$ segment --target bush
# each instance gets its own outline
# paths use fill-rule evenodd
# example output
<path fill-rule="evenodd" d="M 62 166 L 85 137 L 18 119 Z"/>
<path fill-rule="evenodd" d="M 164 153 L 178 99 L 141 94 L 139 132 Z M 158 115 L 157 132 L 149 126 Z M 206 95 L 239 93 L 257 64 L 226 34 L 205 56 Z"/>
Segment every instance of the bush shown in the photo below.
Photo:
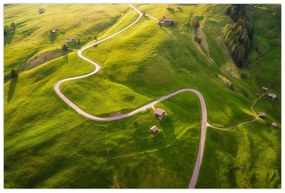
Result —
<path fill-rule="evenodd" d="M 12 69 L 10 75 L 11 73 L 11 78 L 14 79 L 12 78 L 17 78 L 18 76 L 18 72 L 16 70 Z"/>
<path fill-rule="evenodd" d="M 64 51 L 68 51 L 68 48 L 66 44 L 63 44 L 62 47 L 63 52 Z"/>

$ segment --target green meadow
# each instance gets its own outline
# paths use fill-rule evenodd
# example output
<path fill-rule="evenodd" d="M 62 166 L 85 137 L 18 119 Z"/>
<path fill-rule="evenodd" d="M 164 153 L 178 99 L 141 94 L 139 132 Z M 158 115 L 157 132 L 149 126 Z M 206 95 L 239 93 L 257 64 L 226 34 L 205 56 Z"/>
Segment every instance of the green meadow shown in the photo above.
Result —
<path fill-rule="evenodd" d="M 56 94 L 53 87 L 56 82 L 66 78 L 88 73 L 95 67 L 77 56 L 77 46 L 69 45 L 70 49 L 66 54 L 61 49 L 67 38 L 80 39 L 81 47 L 95 41 L 94 36 L 100 40 L 131 24 L 138 17 L 138 13 L 125 4 L 89 4 L 20 4 L 22 5 L 4 5 L 4 25 L 10 25 L 13 21 L 17 26 L 15 32 L 4 36 L 4 188 L 187 188 L 192 174 L 198 148 L 201 123 L 201 108 L 197 96 L 191 93 L 181 93 L 155 106 L 166 110 L 166 117 L 161 120 L 156 119 L 151 109 L 125 119 L 111 122 L 98 122 L 86 119 L 67 106 Z M 276 101 L 269 101 L 265 96 L 254 106 L 257 112 L 267 112 L 266 120 L 241 126 L 229 131 L 216 130 L 208 127 L 204 156 L 197 184 L 197 188 L 281 188 L 281 5 L 249 5 L 247 9 L 248 16 L 255 29 L 253 44 L 244 69 L 238 69 L 233 62 L 223 40 L 223 27 L 232 21 L 225 13 L 227 5 L 194 5 L 134 4 L 137 8 L 159 19 L 164 16 L 174 19 L 175 26 L 159 26 L 152 18 L 144 17 L 136 24 L 124 32 L 96 47 L 92 47 L 84 51 L 83 55 L 100 64 L 102 68 L 96 75 L 83 79 L 66 82 L 61 85 L 62 92 L 83 110 L 93 115 L 108 116 L 131 111 L 175 90 L 186 87 L 196 89 L 202 93 L 206 102 L 208 114 L 208 123 L 218 127 L 229 127 L 254 118 L 251 106 L 262 86 L 268 86 L 278 97 Z M 194 17 L 198 18 L 200 27 L 197 31 L 189 24 Z M 202 46 L 195 42 L 194 37 L 195 33 L 203 33 Z M 148 129 L 154 125 L 159 126 L 159 132 L 153 136 Z M 11 79 L 10 72 L 13 68 L 19 72 L 19 77 Z M 50 35 L 52 28 L 57 30 L 56 38 Z M 270 125 L 275 121 L 279 126 L 273 130 Z M 40 6 L 45 7 L 45 13 L 39 14 Z M 226 84 L 225 79 L 231 82 L 231 88 Z"/>

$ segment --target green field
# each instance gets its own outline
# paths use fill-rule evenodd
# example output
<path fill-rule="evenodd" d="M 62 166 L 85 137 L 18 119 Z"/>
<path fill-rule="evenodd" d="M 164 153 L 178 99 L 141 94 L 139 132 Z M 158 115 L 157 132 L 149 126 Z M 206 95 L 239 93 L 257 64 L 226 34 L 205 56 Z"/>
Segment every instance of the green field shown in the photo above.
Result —
<path fill-rule="evenodd" d="M 110 122 L 96 122 L 82 117 L 66 105 L 56 94 L 53 87 L 56 82 L 63 79 L 91 72 L 95 67 L 77 56 L 76 46 L 71 45 L 72 50 L 66 53 L 62 52 L 61 46 L 69 36 L 81 40 L 81 47 L 93 42 L 95 34 L 99 40 L 118 31 L 131 23 L 138 17 L 138 13 L 125 4 L 109 5 L 61 4 L 20 4 L 22 5 L 4 5 L 4 25 L 10 25 L 13 21 L 17 26 L 15 32 L 5 35 L 4 41 L 4 188 L 176 188 L 187 188 L 192 172 L 196 157 L 200 133 L 201 110 L 199 100 L 194 94 L 182 93 L 156 105 L 166 111 L 167 115 L 161 122 L 155 118 L 152 110 L 143 112 L 126 119 Z M 152 4 L 142 5 L 136 4 L 137 8 L 159 19 L 164 16 L 172 18 L 175 22 L 174 26 L 161 27 L 152 18 L 144 17 L 136 24 L 116 37 L 83 52 L 85 56 L 100 64 L 102 68 L 97 74 L 87 78 L 64 83 L 61 87 L 62 92 L 83 110 L 93 115 L 109 116 L 119 112 L 128 112 L 171 92 L 178 89 L 187 87 L 199 90 L 205 98 L 208 114 L 208 123 L 223 128 L 254 119 L 250 107 L 255 99 L 255 94 L 263 86 L 268 86 L 279 98 L 275 101 L 268 101 L 265 96 L 254 106 L 257 112 L 263 111 L 268 114 L 265 120 L 238 127 L 230 131 L 224 131 L 208 128 L 204 157 L 197 185 L 198 188 L 274 188 L 281 187 L 281 5 L 249 5 L 247 9 L 248 16 L 255 29 L 253 45 L 244 69 L 238 69 L 233 62 L 223 40 L 223 27 L 232 21 L 225 13 L 227 5 L 176 5 Z M 208 50 L 194 41 L 193 34 L 198 32 L 188 24 L 196 15 L 205 36 L 202 42 L 207 44 Z M 160 128 L 156 135 L 152 135 L 148 129 L 155 124 Z M 10 72 L 13 68 L 19 72 L 19 78 L 11 79 Z M 221 78 L 221 75 L 233 83 L 230 89 Z M 50 36 L 50 29 L 58 30 L 56 38 Z M 39 6 L 45 7 L 45 13 L 39 14 Z M 279 127 L 273 130 L 270 126 L 275 121 Z M 174 8 L 170 12 L 167 7 Z"/>

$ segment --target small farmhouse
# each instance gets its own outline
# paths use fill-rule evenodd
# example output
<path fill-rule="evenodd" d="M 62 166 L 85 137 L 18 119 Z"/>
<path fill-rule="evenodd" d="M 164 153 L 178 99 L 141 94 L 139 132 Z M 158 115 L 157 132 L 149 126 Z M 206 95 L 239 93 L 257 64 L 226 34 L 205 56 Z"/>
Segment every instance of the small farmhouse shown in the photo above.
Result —
<path fill-rule="evenodd" d="M 257 97 L 261 96 L 260 95 L 260 93 L 256 92 L 255 95 Z"/>
<path fill-rule="evenodd" d="M 163 18 L 163 19 L 159 21 L 159 25 L 174 25 L 174 21 L 172 19 L 168 18 Z"/>
<path fill-rule="evenodd" d="M 39 10 L 40 13 L 44 13 L 45 11 L 45 10 L 42 6 Z"/>
<path fill-rule="evenodd" d="M 258 116 L 263 119 L 266 117 L 266 113 L 262 112 L 259 112 Z"/>
<path fill-rule="evenodd" d="M 277 123 L 272 123 L 271 126 L 273 128 L 277 128 L 278 127 Z"/>
<path fill-rule="evenodd" d="M 262 87 L 262 90 L 265 92 L 269 92 L 270 91 L 269 88 L 265 87 Z"/>
<path fill-rule="evenodd" d="M 57 30 L 56 32 L 56 29 L 53 29 L 51 30 L 50 31 L 51 34 L 56 34 Z"/>
<path fill-rule="evenodd" d="M 269 100 L 273 100 L 272 101 L 277 99 L 277 95 L 276 95 L 272 93 L 268 93 L 268 95 L 267 96 Z"/>
<path fill-rule="evenodd" d="M 66 43 L 70 43 L 74 41 L 74 38 L 69 37 L 68 39 L 67 37 Z"/>
<path fill-rule="evenodd" d="M 157 126 L 153 126 L 150 128 L 150 132 L 154 134 L 158 132 L 158 127 Z"/>
<path fill-rule="evenodd" d="M 157 108 L 157 110 L 156 108 L 154 112 L 158 119 L 160 120 L 165 117 L 165 111 L 161 109 Z"/>

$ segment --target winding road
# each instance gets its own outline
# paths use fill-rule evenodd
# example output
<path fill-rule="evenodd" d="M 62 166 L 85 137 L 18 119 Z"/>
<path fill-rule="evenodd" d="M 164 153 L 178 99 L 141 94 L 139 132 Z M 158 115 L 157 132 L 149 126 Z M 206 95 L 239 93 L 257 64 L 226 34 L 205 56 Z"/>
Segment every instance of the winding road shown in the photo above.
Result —
<path fill-rule="evenodd" d="M 154 109 L 154 105 L 158 103 L 168 99 L 178 94 L 186 92 L 191 92 L 198 96 L 200 101 L 201 109 L 201 119 L 202 117 L 200 137 L 198 151 L 194 168 L 190 182 L 188 188 L 195 188 L 199 174 L 200 169 L 203 158 L 205 142 L 206 138 L 207 126 L 211 126 L 207 122 L 207 113 L 206 104 L 203 95 L 198 91 L 194 89 L 189 88 L 185 88 L 177 90 L 159 98 L 147 104 L 128 113 L 107 117 L 100 117 L 92 115 L 86 112 L 79 107 L 69 99 L 61 92 L 60 87 L 63 83 L 74 80 L 81 79 L 91 76 L 97 73 L 101 69 L 100 65 L 90 59 L 87 58 L 81 53 L 92 46 L 97 45 L 106 41 L 116 36 L 125 31 L 137 23 L 142 17 L 143 13 L 129 3 L 130 7 L 136 11 L 139 15 L 137 19 L 132 23 L 126 27 L 119 31 L 103 39 L 86 46 L 77 52 L 79 57 L 88 62 L 94 65 L 95 69 L 90 73 L 74 77 L 67 78 L 59 81 L 54 85 L 54 89 L 57 95 L 70 107 L 78 113 L 83 116 L 89 119 L 96 121 L 111 121 L 123 119 L 129 117 L 138 113 L 146 110 L 150 108 Z M 158 19 L 145 13 L 145 16 L 149 17 L 158 22 Z"/>

